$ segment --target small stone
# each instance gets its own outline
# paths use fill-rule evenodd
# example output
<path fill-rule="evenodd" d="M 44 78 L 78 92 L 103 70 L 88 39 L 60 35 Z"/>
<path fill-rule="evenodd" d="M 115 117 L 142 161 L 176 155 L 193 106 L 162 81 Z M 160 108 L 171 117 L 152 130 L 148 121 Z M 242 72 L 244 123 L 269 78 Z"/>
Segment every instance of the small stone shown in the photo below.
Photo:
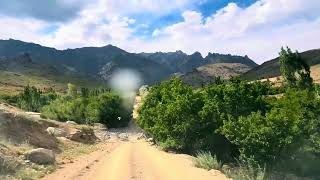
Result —
<path fill-rule="evenodd" d="M 77 125 L 77 123 L 73 121 L 66 121 L 66 124 Z"/>
<path fill-rule="evenodd" d="M 63 137 L 67 136 L 67 133 L 64 129 L 52 127 L 48 127 L 46 131 L 49 132 L 47 133 L 55 137 Z"/>

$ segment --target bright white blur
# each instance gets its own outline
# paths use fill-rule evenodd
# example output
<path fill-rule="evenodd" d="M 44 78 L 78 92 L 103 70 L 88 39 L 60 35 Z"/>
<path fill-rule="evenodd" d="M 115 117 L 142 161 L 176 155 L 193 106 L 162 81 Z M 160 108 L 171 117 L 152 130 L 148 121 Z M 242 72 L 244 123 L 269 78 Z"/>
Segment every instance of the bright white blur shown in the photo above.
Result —
<path fill-rule="evenodd" d="M 113 73 L 109 82 L 110 85 L 112 90 L 118 93 L 125 101 L 125 105 L 127 106 L 131 106 L 134 101 L 136 94 L 136 92 L 142 84 L 142 78 L 139 73 L 133 70 L 127 69 L 123 69 L 116 71 Z"/>

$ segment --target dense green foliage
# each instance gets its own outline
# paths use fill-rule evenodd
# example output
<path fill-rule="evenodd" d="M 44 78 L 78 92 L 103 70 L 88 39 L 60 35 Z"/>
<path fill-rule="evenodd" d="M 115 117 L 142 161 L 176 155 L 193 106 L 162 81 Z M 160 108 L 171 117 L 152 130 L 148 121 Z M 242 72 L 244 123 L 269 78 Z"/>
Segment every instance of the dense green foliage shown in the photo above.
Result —
<path fill-rule="evenodd" d="M 312 87 L 312 81 L 313 81 L 310 75 L 310 68 L 308 64 L 306 62 L 301 56 L 298 52 L 294 53 L 292 52 L 290 48 L 287 47 L 286 49 L 282 48 L 280 54 L 279 61 L 280 59 L 280 69 L 283 76 L 289 87 L 295 88 L 306 89 L 311 89 Z"/>
<path fill-rule="evenodd" d="M 198 112 L 203 104 L 197 93 L 193 92 L 192 88 L 182 83 L 181 81 L 174 79 L 175 80 L 164 82 L 158 86 L 153 88 L 147 96 L 146 101 L 143 105 L 140 111 L 141 117 L 138 123 L 149 133 L 153 135 L 154 139 L 160 143 L 163 148 L 180 150 L 191 149 L 195 140 L 193 135 L 198 130 L 192 127 L 195 127 L 198 119 Z"/>
<path fill-rule="evenodd" d="M 130 111 L 123 106 L 122 101 L 120 97 L 110 92 L 106 89 L 96 89 L 90 90 L 82 87 L 80 94 L 77 93 L 77 89 L 73 84 L 72 86 L 68 85 L 69 89 L 68 96 L 62 96 L 53 101 L 47 106 L 44 107 L 42 111 L 42 116 L 44 117 L 61 121 L 74 121 L 81 124 L 85 124 L 102 123 L 107 125 L 107 127 L 119 127 L 126 126 L 129 121 L 131 117 Z"/>
<path fill-rule="evenodd" d="M 257 170 L 261 167 L 265 167 L 268 174 L 285 163 L 291 162 L 289 166 L 284 166 L 283 172 L 290 171 L 301 175 L 314 174 L 319 175 L 313 167 L 319 167 L 320 163 L 315 159 L 319 158 L 320 142 L 319 124 L 320 120 L 320 101 L 316 92 L 311 90 L 287 89 L 280 89 L 285 93 L 275 95 L 278 90 L 271 86 L 269 82 L 246 82 L 235 78 L 227 82 L 221 82 L 199 89 L 194 90 L 178 79 L 174 78 L 151 88 L 141 108 L 138 123 L 146 132 L 153 136 L 156 142 L 165 149 L 171 149 L 191 153 L 195 153 L 200 150 L 212 152 L 222 163 L 234 162 L 238 159 L 250 160 L 251 166 Z M 298 162 L 303 161 L 307 156 L 310 163 L 305 163 L 303 168 Z M 307 166 L 308 171 L 303 169 Z"/>
<path fill-rule="evenodd" d="M 43 106 L 47 105 L 52 101 L 58 97 L 58 96 L 54 91 L 53 89 L 50 89 L 45 92 L 42 91 L 33 86 L 28 85 L 22 92 L 17 95 L 9 96 L 2 96 L 1 99 L 10 104 L 17 106 L 22 109 L 26 111 L 40 112 Z"/>

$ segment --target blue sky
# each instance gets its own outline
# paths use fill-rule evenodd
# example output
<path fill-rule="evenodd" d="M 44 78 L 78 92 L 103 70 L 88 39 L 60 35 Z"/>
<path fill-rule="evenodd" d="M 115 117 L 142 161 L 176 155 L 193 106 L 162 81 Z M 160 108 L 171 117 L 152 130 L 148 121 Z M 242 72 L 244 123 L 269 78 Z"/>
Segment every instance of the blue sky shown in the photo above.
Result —
<path fill-rule="evenodd" d="M 0 28 L 0 39 L 7 39 L 12 38 L 41 44 L 59 49 L 74 48 L 88 46 L 103 46 L 107 44 L 112 44 L 131 52 L 140 52 L 171 51 L 182 50 L 189 54 L 199 50 L 204 57 L 209 52 L 227 53 L 243 55 L 247 55 L 257 62 L 261 63 L 277 56 L 280 48 L 287 45 L 300 51 L 316 48 L 320 48 L 320 0 L 314 0 L 214 0 L 92 0 L 88 1 L 82 0 L 52 0 L 48 1 L 36 0 L 11 0 L 9 1 L 0 1 L 0 26 L 5 28 Z"/>

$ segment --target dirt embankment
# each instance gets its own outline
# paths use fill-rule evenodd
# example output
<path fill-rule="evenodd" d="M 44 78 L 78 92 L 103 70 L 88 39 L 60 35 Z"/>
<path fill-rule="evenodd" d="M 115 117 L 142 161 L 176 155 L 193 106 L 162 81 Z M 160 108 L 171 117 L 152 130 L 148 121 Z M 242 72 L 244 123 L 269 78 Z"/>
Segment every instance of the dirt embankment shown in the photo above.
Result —
<path fill-rule="evenodd" d="M 96 150 L 97 146 L 94 142 L 96 138 L 91 127 L 77 125 L 42 119 L 38 113 L 33 113 L 25 112 L 15 107 L 6 104 L 0 103 L 0 179 L 10 180 L 13 179 L 38 179 L 55 170 L 59 165 L 71 162 L 78 157 Z M 38 148 L 43 148 L 46 150 L 52 151 L 55 155 L 56 163 L 43 165 L 36 162 L 30 159 L 25 155 Z M 58 137 L 52 134 L 46 129 L 50 128 L 65 131 L 65 137 Z"/>

